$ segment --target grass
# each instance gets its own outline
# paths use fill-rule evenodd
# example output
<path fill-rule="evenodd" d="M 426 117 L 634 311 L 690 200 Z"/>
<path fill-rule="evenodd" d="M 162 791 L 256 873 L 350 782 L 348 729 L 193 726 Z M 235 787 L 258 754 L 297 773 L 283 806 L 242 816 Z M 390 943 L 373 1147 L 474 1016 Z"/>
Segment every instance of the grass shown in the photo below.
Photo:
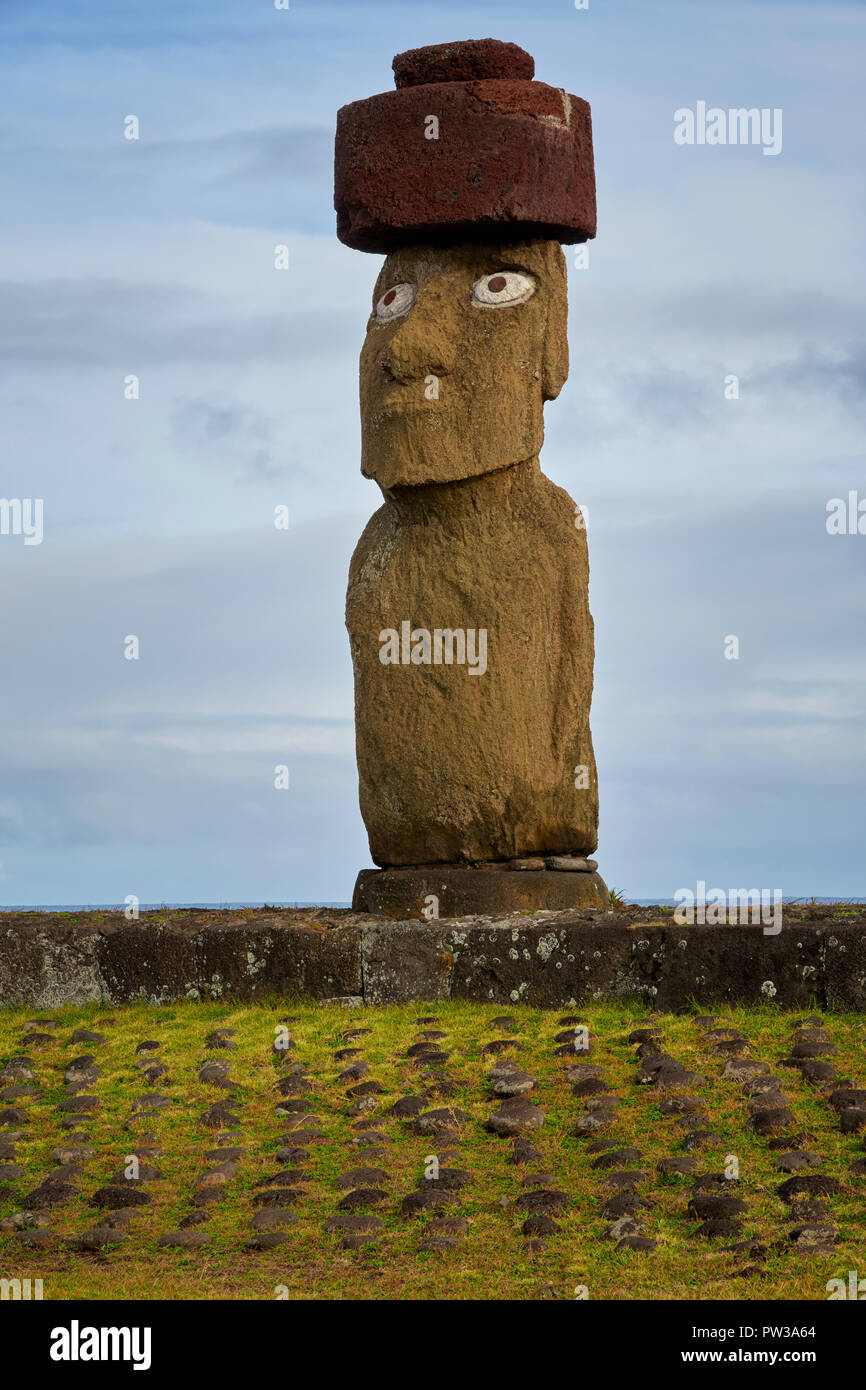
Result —
<path fill-rule="evenodd" d="M 62 1070 L 71 1058 L 92 1051 L 105 1075 L 88 1089 L 102 1101 L 96 1116 L 81 1125 L 98 1154 L 87 1165 L 79 1196 L 50 1213 L 52 1226 L 66 1237 L 97 1224 L 87 1198 L 117 1171 L 143 1131 L 156 1133 L 163 1179 L 146 1185 L 153 1203 L 131 1222 L 125 1243 L 99 1254 L 24 1250 L 12 1235 L 0 1235 L 0 1277 L 42 1277 L 46 1299 L 404 1299 L 408 1300 L 572 1298 L 582 1284 L 593 1300 L 826 1299 L 826 1282 L 866 1263 L 866 1180 L 847 1173 L 849 1162 L 863 1152 L 857 1136 L 841 1135 L 835 1110 L 793 1070 L 783 1072 L 798 1128 L 811 1132 L 826 1164 L 819 1170 L 842 1179 L 844 1192 L 828 1202 L 841 1238 L 831 1256 L 769 1250 L 762 1263 L 721 1251 L 725 1241 L 701 1241 L 685 1211 L 692 1180 L 658 1176 L 654 1167 L 683 1134 L 657 1110 L 657 1097 L 635 1084 L 636 1060 L 626 1034 L 647 1005 L 605 1002 L 584 1008 L 597 1060 L 623 1103 L 612 1143 L 638 1146 L 648 1180 L 640 1193 L 654 1201 L 645 1232 L 659 1242 L 654 1253 L 618 1252 L 602 1238 L 604 1191 L 583 1141 L 572 1136 L 574 1121 L 583 1111 L 553 1050 L 560 1012 L 516 1008 L 517 1036 L 527 1049 L 515 1058 L 540 1080 L 534 1099 L 547 1112 L 546 1124 L 531 1138 L 570 1204 L 541 1253 L 528 1254 L 515 1201 L 526 1169 L 510 1164 L 511 1143 L 488 1134 L 481 1125 L 495 1106 L 484 1079 L 494 1059 L 481 1055 L 483 1041 L 506 1034 L 489 1026 L 503 1008 L 452 1001 L 347 1011 L 282 1000 L 252 1005 L 182 1003 L 165 1007 L 96 1005 L 47 1011 L 58 1020 L 57 1045 L 30 1052 L 43 1094 L 22 1103 L 30 1115 L 15 1157 L 29 1175 L 0 1198 L 0 1218 L 21 1209 L 23 1196 L 54 1166 L 50 1151 L 64 1140 L 57 1105 L 63 1095 Z M 450 1252 L 418 1253 L 429 1219 L 402 1217 L 398 1200 L 416 1186 L 436 1141 L 411 1134 L 404 1122 L 386 1116 L 388 1191 L 383 1238 L 361 1251 L 347 1251 L 321 1228 L 339 1200 L 338 1174 L 368 1161 L 350 1142 L 353 1130 L 334 1052 L 343 1028 L 371 1027 L 357 1043 L 385 1091 L 376 1113 L 382 1115 L 399 1096 L 421 1091 L 421 1077 L 405 1054 L 424 1014 L 437 1015 L 452 1053 L 447 1069 L 462 1085 L 448 1101 L 471 1114 L 452 1163 L 473 1174 L 458 1209 L 471 1229 Z M 744 1232 L 772 1247 L 794 1224 L 775 1188 L 782 1179 L 767 1142 L 746 1130 L 747 1102 L 737 1081 L 720 1079 L 724 1059 L 714 1058 L 690 1016 L 659 1016 L 666 1050 L 707 1078 L 695 1091 L 725 1143 L 699 1159 L 698 1171 L 721 1171 L 726 1153 L 738 1155 L 741 1177 L 739 1193 L 749 1205 Z M 308 1063 L 317 1118 L 327 1140 L 310 1147 L 309 1180 L 287 1243 L 269 1252 L 245 1252 L 257 1181 L 282 1166 L 274 1158 L 288 1124 L 274 1113 L 280 1064 L 270 1055 L 277 1021 L 288 1013 L 299 1016 L 290 1026 L 298 1048 L 288 1058 Z M 195 1254 L 157 1248 L 158 1235 L 177 1227 L 217 1133 L 197 1123 L 202 1112 L 223 1094 L 196 1079 L 200 1062 L 225 1056 L 240 1087 L 242 1142 L 249 1152 L 204 1229 L 213 1242 Z M 726 1011 L 752 1042 L 750 1056 L 773 1064 L 786 1053 L 795 1016 L 768 1005 Z M 865 1020 L 859 1015 L 828 1014 L 837 1071 L 861 1083 Z M 43 1010 L 0 1011 L 0 1063 L 21 1052 L 22 1024 Z M 156 1038 L 170 1073 L 151 1086 L 135 1071 L 135 1045 Z M 173 1098 L 172 1106 L 124 1128 L 136 1097 L 153 1089 Z M 208 1054 L 202 1043 L 213 1025 L 237 1028 L 236 1051 Z M 103 1045 L 69 1044 L 73 1027 L 105 1032 Z"/>

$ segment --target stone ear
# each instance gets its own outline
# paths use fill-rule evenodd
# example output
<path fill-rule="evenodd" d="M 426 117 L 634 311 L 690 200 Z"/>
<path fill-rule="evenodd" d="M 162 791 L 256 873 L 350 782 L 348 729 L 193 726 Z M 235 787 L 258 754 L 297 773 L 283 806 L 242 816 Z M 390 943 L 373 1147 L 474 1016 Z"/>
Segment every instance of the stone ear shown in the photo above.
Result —
<path fill-rule="evenodd" d="M 542 393 L 545 400 L 556 399 L 568 375 L 567 306 L 567 283 L 565 258 L 559 245 L 552 243 L 549 270 L 550 293 L 548 299 L 548 313 L 545 327 L 542 360 Z"/>

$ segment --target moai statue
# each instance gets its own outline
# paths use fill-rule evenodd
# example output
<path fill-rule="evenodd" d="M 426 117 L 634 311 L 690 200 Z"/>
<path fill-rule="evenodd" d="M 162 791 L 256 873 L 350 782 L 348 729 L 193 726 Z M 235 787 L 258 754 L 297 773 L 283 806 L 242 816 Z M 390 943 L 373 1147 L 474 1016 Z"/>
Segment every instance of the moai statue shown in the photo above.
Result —
<path fill-rule="evenodd" d="M 385 500 L 364 531 L 351 562 L 346 615 L 354 667 L 359 800 L 377 870 L 361 871 L 354 906 L 398 918 L 606 905 L 608 892 L 596 871 L 598 793 L 589 721 L 593 676 L 593 628 L 588 606 L 588 554 L 583 514 L 540 470 L 544 402 L 556 398 L 568 374 L 566 272 L 561 242 L 582 242 L 595 235 L 595 197 L 590 110 L 582 99 L 533 80 L 534 62 L 521 48 L 489 39 L 422 48 L 395 57 L 396 90 L 342 107 L 337 120 L 335 175 L 338 236 L 347 246 L 387 256 L 376 281 L 360 366 L 363 474 L 377 481 Z"/>

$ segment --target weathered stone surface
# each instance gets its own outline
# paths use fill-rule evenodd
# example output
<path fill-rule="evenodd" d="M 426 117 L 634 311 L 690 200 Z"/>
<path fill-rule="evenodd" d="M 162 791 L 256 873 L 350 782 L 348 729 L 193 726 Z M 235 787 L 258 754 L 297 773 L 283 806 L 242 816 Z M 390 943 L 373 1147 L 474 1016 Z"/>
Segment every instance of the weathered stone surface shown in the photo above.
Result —
<path fill-rule="evenodd" d="M 532 57 L 514 46 L 487 39 L 437 45 L 397 55 L 394 61 L 397 89 L 351 103 L 338 111 L 335 156 L 335 200 L 338 238 L 360 251 L 387 252 L 395 246 L 447 240 L 453 242 L 499 234 L 507 228 L 568 243 L 594 237 L 596 224 L 595 195 L 590 108 L 583 99 L 531 79 Z M 449 138 L 420 139 L 430 114 L 450 133 Z"/>
<path fill-rule="evenodd" d="M 441 939 L 449 997 L 553 1007 L 589 998 L 614 998 L 657 990 L 667 1009 L 684 1007 L 695 994 L 759 1002 L 767 979 L 780 992 L 824 1000 L 828 993 L 838 1006 L 866 1012 L 866 988 L 858 994 L 858 963 L 866 936 L 866 923 L 788 924 L 778 938 L 764 937 L 759 927 L 710 926 L 675 929 L 647 925 L 634 910 L 612 914 L 587 910 L 527 916 L 446 924 Z M 345 911 L 328 914 L 346 925 L 328 931 L 293 925 L 304 913 L 259 913 L 261 927 L 238 923 L 232 913 L 212 913 L 203 927 L 199 914 L 177 912 L 178 926 L 149 925 L 146 913 L 136 925 L 83 915 L 75 929 L 52 914 L 4 914 L 0 934 L 0 1005 L 80 1003 L 108 997 L 117 1003 L 145 998 L 157 1003 L 186 997 L 191 988 L 207 998 L 224 987 L 238 1000 L 281 991 L 325 997 L 332 991 L 335 970 L 349 971 L 353 990 L 361 992 L 361 939 L 369 928 L 377 931 L 376 956 L 384 959 L 388 939 L 397 951 L 401 937 L 386 938 L 394 924 Z M 196 971 L 195 940 L 210 931 L 219 936 L 219 951 L 237 956 L 217 982 Z M 389 1002 L 388 989 L 401 1000 L 424 987 L 401 980 L 398 956 L 391 963 L 392 986 L 383 970 L 375 991 L 376 1001 Z M 835 1079 L 832 1063 L 800 1057 L 795 1062 L 803 1077 L 817 1084 Z M 25 1059 L 12 1059 L 3 1075 L 11 1083 L 32 1080 L 35 1072 Z M 122 942 L 124 969 L 107 978 L 100 965 L 100 951 L 119 950 Z M 430 967 L 412 967 L 415 980 L 438 978 L 437 947 L 427 958 Z M 2 1124 L 27 1125 L 26 1109 L 8 1107 L 2 1111 Z M 790 976 L 781 969 L 778 942 L 791 937 Z M 246 977 L 248 948 L 258 965 L 254 977 Z M 182 969 L 176 953 L 185 942 L 191 952 Z M 55 963 L 49 980 L 43 968 L 47 956 Z M 688 941 L 688 953 L 677 946 L 680 939 Z M 687 956 L 691 969 L 684 970 L 680 957 Z M 524 875 L 496 874 L 521 881 Z M 851 962 L 851 979 L 841 972 Z M 282 937 L 303 939 L 282 945 Z M 776 950 L 775 965 L 766 955 Z M 575 875 L 556 875 L 565 882 Z"/>
<path fill-rule="evenodd" d="M 494 78 L 532 80 L 535 66 L 532 56 L 516 44 L 490 39 L 482 39 L 427 46 L 397 54 L 392 63 L 396 88 L 400 88 L 436 82 L 469 81 Z"/>
<path fill-rule="evenodd" d="M 353 898 L 353 909 L 397 920 L 421 920 L 432 896 L 438 900 L 440 918 L 449 919 L 467 916 L 513 913 L 541 910 L 555 911 L 584 908 L 603 909 L 607 903 L 607 888 L 598 873 L 569 876 L 548 873 L 544 870 L 526 870 L 517 875 L 481 865 L 472 868 L 444 865 L 416 868 L 393 868 L 361 871 L 356 882 Z"/>
<path fill-rule="evenodd" d="M 171 925 L 154 922 L 144 913 L 136 923 L 128 923 L 121 914 L 77 917 L 74 925 L 62 914 L 13 914 L 0 925 L 0 1005 L 84 1003 L 104 999 L 119 1003 L 144 999 L 155 1005 L 192 996 L 249 999 L 272 993 L 303 993 L 318 997 L 361 993 L 360 938 L 356 930 L 333 931 L 298 925 L 300 913 L 261 912 L 252 923 L 233 913 L 177 913 Z M 43 962 L 52 959 L 52 971 L 47 975 Z"/>
<path fill-rule="evenodd" d="M 512 249 L 524 270 L 491 274 L 508 252 L 494 241 L 489 246 L 409 247 L 388 256 L 374 291 L 374 305 L 396 285 L 411 287 L 405 312 L 391 317 L 373 313 L 361 357 L 362 471 L 379 482 L 387 500 L 367 526 L 351 563 L 346 617 L 355 671 L 356 733 L 361 805 L 374 861 L 382 865 L 504 861 L 536 853 L 592 851 L 596 844 L 597 799 L 588 718 L 592 679 L 592 628 L 587 603 L 586 532 L 574 526 L 575 504 L 541 474 L 536 459 L 543 435 L 543 402 L 559 393 L 567 369 L 565 276 L 562 252 L 553 241 L 529 241 Z M 447 394 L 426 404 L 421 386 L 434 358 L 449 381 Z M 510 276 L 517 288 L 506 314 L 478 300 L 479 290 L 506 294 Z M 458 648 L 452 662 L 453 634 L 484 636 L 484 646 Z M 524 891 L 528 875 L 500 874 L 510 891 Z M 588 768 L 587 788 L 575 790 L 574 767 Z M 402 653 L 383 648 L 383 633 L 406 645 Z M 449 633 L 445 655 L 430 635 Z M 409 652 L 416 621 L 419 646 Z"/>
<path fill-rule="evenodd" d="M 747 925 L 696 925 L 664 928 L 663 962 L 655 1004 L 662 1009 L 679 1007 L 690 997 L 710 997 L 728 1002 L 761 1002 L 771 990 L 774 1005 L 791 1008 L 807 1002 L 819 990 L 824 973 L 824 932 L 818 926 L 789 922 L 778 935 L 764 935 L 763 927 Z"/>
<path fill-rule="evenodd" d="M 374 924 L 363 931 L 361 941 L 361 960 L 365 1001 L 369 1003 L 405 1002 L 414 999 L 447 999 L 450 994 L 452 959 L 445 944 L 443 929 L 437 925 L 401 922 Z M 417 916 L 421 916 L 422 898 Z"/>
<path fill-rule="evenodd" d="M 531 1103 L 524 1097 L 514 1097 L 504 1102 L 485 1123 L 485 1129 L 502 1137 L 510 1137 L 539 1128 L 544 1124 L 545 1118 L 543 1110 Z"/>
<path fill-rule="evenodd" d="M 453 957 L 452 997 L 547 1007 L 609 991 L 612 995 L 638 993 L 643 980 L 644 952 L 635 943 L 635 933 L 623 925 L 598 926 L 576 914 L 560 914 L 530 925 L 524 917 L 511 918 L 503 923 L 460 928 L 454 924 L 445 942 Z M 573 882 L 571 875 L 555 876 L 562 882 Z M 576 1061 L 580 1054 L 572 1051 L 571 1055 Z"/>
<path fill-rule="evenodd" d="M 105 1247 L 122 1243 L 126 1238 L 124 1233 L 111 1226 L 98 1226 L 85 1231 L 79 1236 L 68 1239 L 65 1243 L 70 1249 L 80 1251 L 96 1251 Z"/>
<path fill-rule="evenodd" d="M 210 1243 L 210 1237 L 207 1233 L 193 1229 L 185 1229 L 165 1233 L 159 1238 L 157 1243 L 159 1247 L 168 1248 L 179 1248 L 189 1250 L 197 1250 Z"/>

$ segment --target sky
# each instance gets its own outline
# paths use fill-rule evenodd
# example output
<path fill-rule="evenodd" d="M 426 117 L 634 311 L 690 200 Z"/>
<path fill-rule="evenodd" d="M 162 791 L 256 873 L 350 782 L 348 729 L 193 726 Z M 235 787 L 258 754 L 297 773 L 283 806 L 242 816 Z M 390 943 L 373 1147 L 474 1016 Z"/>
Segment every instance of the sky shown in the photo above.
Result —
<path fill-rule="evenodd" d="M 587 509 L 596 654 L 592 723 L 600 786 L 599 870 L 625 897 L 667 899 L 694 885 L 780 889 L 788 896 L 865 897 L 866 535 L 827 533 L 828 501 L 866 496 L 862 419 L 866 380 L 862 84 L 866 30 L 864 4 L 762 0 L 727 3 L 537 0 L 535 4 L 380 3 L 250 0 L 150 0 L 148 6 L 0 0 L 0 419 L 0 499 L 43 499 L 43 543 L 0 533 L 0 904 L 349 900 L 357 871 L 372 864 L 357 802 L 351 665 L 343 615 L 349 557 L 381 494 L 361 474 L 356 363 L 381 258 L 346 249 L 336 240 L 332 177 L 334 116 L 341 105 L 391 88 L 393 54 L 423 44 L 490 36 L 521 44 L 535 56 L 537 77 L 592 104 L 599 217 L 586 268 L 569 263 L 571 377 L 547 408 L 542 469 Z M 676 144 L 674 112 L 698 104 L 782 110 L 782 148 Z M 289 269 L 274 269 L 274 246 L 289 247 Z M 274 787 L 276 765 L 288 767 L 288 788 Z M 124 138 L 128 116 L 138 117 L 138 140 Z M 138 637 L 138 660 L 124 657 L 127 637 Z M 288 507 L 288 529 L 273 526 L 278 506 Z"/>

